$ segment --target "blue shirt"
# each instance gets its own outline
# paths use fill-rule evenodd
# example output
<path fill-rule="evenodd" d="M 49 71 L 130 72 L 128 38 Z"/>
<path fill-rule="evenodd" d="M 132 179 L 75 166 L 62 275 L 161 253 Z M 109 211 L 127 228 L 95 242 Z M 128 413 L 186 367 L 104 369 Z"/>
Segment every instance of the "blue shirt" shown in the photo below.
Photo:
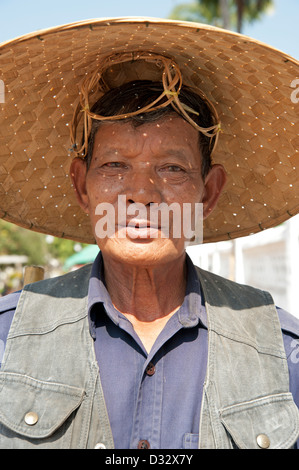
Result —
<path fill-rule="evenodd" d="M 198 278 L 191 260 L 187 257 L 188 276 L 185 299 L 179 310 L 171 317 L 158 337 L 150 352 L 147 353 L 128 319 L 114 308 L 104 282 L 102 257 L 100 253 L 93 265 L 89 286 L 88 305 L 90 332 L 93 338 L 107 408 L 116 448 L 135 448 L 147 441 L 152 449 L 164 449 L 197 448 L 201 401 L 207 362 L 207 325 L 206 312 Z M 299 362 L 299 320 L 278 308 L 290 373 L 290 388 L 298 407 L 299 401 L 299 375 L 297 363 Z M 4 344 L 20 293 L 15 293 L 0 299 L 0 343 Z"/>

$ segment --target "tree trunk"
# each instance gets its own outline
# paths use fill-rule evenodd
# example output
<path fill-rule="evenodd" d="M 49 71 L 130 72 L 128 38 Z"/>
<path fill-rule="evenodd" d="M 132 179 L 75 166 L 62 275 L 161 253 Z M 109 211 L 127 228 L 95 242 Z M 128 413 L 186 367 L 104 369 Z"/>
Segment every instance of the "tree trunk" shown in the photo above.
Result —
<path fill-rule="evenodd" d="M 240 33 L 242 32 L 243 14 L 244 10 L 244 0 L 236 0 L 237 8 L 237 32 Z"/>
<path fill-rule="evenodd" d="M 228 0 L 220 0 L 220 7 L 221 15 L 223 23 L 223 28 L 226 29 L 230 29 L 230 15 L 228 3 Z"/>

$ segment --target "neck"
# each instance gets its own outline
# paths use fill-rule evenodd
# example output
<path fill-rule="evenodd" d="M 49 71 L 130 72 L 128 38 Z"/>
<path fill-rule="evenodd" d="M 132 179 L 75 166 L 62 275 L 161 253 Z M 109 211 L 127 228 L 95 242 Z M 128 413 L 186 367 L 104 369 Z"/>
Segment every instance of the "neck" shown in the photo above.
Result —
<path fill-rule="evenodd" d="M 171 316 L 177 311 L 184 299 L 186 287 L 186 278 L 185 253 L 179 259 L 156 267 L 148 266 L 132 266 L 119 263 L 116 261 L 103 256 L 106 286 L 115 307 L 129 319 L 133 326 L 135 331 L 141 340 L 147 352 L 149 352 L 157 337 Z"/>
<path fill-rule="evenodd" d="M 133 315 L 141 321 L 152 321 L 167 315 L 178 308 L 183 301 L 186 287 L 185 253 L 180 258 L 158 266 L 133 266 L 120 263 L 113 259 L 103 256 L 106 286 L 115 307 L 124 314 Z"/>

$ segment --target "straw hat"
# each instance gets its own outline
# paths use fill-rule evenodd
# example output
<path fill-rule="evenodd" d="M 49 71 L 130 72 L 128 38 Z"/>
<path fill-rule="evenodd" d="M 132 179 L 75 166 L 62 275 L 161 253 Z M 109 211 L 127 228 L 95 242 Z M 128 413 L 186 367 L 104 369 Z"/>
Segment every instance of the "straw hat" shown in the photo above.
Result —
<path fill-rule="evenodd" d="M 146 18 L 122 18 L 118 19 L 95 19 L 44 30 L 18 38 L 0 45 L 0 80 L 4 82 L 5 99 L 0 105 L 0 216 L 4 219 L 32 230 L 89 243 L 94 242 L 87 215 L 78 207 L 68 173 L 71 159 L 69 126 L 75 107 L 79 100 L 79 86 L 86 75 L 90 73 L 111 53 L 147 51 L 173 59 L 180 68 L 185 84 L 200 88 L 217 109 L 222 129 L 213 158 L 214 163 L 222 163 L 228 174 L 228 182 L 216 208 L 204 225 L 204 242 L 220 241 L 243 236 L 277 225 L 299 212 L 299 143 L 297 118 L 299 107 L 292 99 L 292 83 L 299 75 L 298 61 L 275 49 L 247 37 L 206 25 Z"/>

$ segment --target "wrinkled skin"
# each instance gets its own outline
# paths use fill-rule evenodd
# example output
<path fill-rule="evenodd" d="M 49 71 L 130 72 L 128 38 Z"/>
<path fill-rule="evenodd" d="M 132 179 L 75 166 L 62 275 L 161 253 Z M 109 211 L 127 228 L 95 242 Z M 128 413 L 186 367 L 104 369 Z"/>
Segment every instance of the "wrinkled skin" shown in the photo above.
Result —
<path fill-rule="evenodd" d="M 91 163 L 87 172 L 85 162 L 80 159 L 74 159 L 71 166 L 71 173 L 78 200 L 83 210 L 89 214 L 94 233 L 97 222 L 100 216 L 96 214 L 96 207 L 103 202 L 108 202 L 114 206 L 117 215 L 118 195 L 126 195 L 127 205 L 134 203 L 143 204 L 148 210 L 148 219 L 150 205 L 154 203 L 179 203 L 181 207 L 188 202 L 194 207 L 196 202 L 203 203 L 203 218 L 207 217 L 216 205 L 226 180 L 225 171 L 221 165 L 213 165 L 204 182 L 201 173 L 201 157 L 198 144 L 198 132 L 180 117 L 168 117 L 154 123 L 147 123 L 135 128 L 128 122 L 103 123 L 97 131 Z M 161 236 L 162 228 L 157 227 L 153 238 L 146 228 L 136 226 L 133 231 L 126 227 L 116 227 L 116 230 L 126 231 L 123 237 L 96 238 L 103 256 L 107 289 L 116 308 L 129 318 L 148 351 L 169 318 L 180 306 L 184 297 L 186 284 L 185 261 L 185 239 L 172 237 L 173 220 L 170 216 L 170 236 L 166 238 Z"/>

